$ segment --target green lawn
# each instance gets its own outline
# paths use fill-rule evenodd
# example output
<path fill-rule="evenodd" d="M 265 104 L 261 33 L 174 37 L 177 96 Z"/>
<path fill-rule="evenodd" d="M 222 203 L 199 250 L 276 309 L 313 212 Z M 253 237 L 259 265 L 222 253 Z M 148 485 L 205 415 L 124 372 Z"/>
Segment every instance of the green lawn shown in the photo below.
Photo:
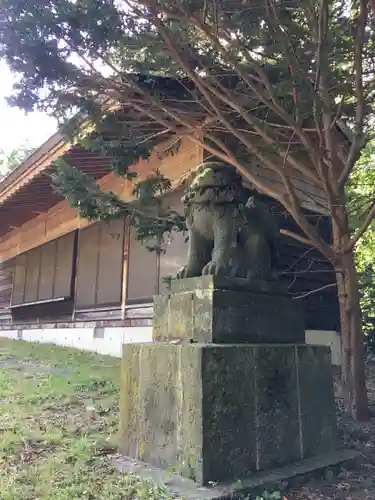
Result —
<path fill-rule="evenodd" d="M 163 492 L 133 476 L 121 476 L 111 468 L 109 456 L 116 451 L 116 437 L 119 418 L 119 374 L 120 360 L 109 357 L 54 346 L 0 339 L 0 500 L 38 500 L 115 499 L 148 499 L 160 500 L 168 498 Z"/>

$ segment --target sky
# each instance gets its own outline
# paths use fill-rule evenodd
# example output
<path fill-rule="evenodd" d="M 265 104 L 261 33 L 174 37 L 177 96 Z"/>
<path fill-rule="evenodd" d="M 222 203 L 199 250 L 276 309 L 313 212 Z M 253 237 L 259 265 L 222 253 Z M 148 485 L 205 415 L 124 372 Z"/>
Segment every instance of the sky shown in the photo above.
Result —
<path fill-rule="evenodd" d="M 16 148 L 22 143 L 26 141 L 33 148 L 39 147 L 46 140 L 55 132 L 57 128 L 56 121 L 49 117 L 45 114 L 37 112 L 27 114 L 17 108 L 8 106 L 5 98 L 11 93 L 12 84 L 14 83 L 14 79 L 9 69 L 4 62 L 0 61 L 0 150 L 2 149 L 9 152 Z"/>

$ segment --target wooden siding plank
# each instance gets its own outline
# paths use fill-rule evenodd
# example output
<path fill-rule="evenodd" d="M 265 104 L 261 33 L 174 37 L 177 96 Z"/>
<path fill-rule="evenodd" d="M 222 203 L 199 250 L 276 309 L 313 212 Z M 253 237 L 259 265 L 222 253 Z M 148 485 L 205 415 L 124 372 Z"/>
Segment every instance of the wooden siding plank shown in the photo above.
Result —
<path fill-rule="evenodd" d="M 27 260 L 25 254 L 17 256 L 16 261 L 14 281 L 13 286 L 12 299 L 11 303 L 14 305 L 23 303 L 24 299 L 25 284 L 26 274 L 26 266 Z"/>
<path fill-rule="evenodd" d="M 26 276 L 24 297 L 23 302 L 27 303 L 30 302 L 34 302 L 38 300 L 39 274 L 40 274 L 41 248 L 35 248 L 26 254 Z"/>
<path fill-rule="evenodd" d="M 38 300 L 45 300 L 53 298 L 53 292 L 55 271 L 55 267 L 57 244 L 56 240 L 55 240 L 47 244 L 42 247 L 41 265 L 39 287 Z"/>
<path fill-rule="evenodd" d="M 44 301 L 71 296 L 71 288 L 73 268 L 73 256 L 74 240 L 75 232 L 71 234 L 38 247 L 20 255 L 16 259 L 12 301 L 12 305 L 18 305 Z"/>
<path fill-rule="evenodd" d="M 161 253 L 159 259 L 159 289 L 158 293 L 164 293 L 167 289 L 167 285 L 164 279 L 168 277 L 175 277 L 177 273 L 186 263 L 187 259 L 188 243 L 186 242 L 187 234 L 174 232 L 170 235 L 166 235 L 165 238 L 165 246 L 164 244 L 165 253 Z M 183 194 L 183 190 L 180 189 L 165 196 L 165 205 L 171 209 L 181 214 L 183 213 L 183 209 L 181 201 Z"/>
<path fill-rule="evenodd" d="M 188 245 L 186 241 L 186 235 L 179 233 L 175 233 L 170 236 L 169 242 L 165 248 L 165 253 L 160 254 L 159 288 L 159 293 L 165 293 L 167 290 L 167 285 L 164 278 L 171 277 L 175 277 L 178 271 L 186 264 L 187 258 Z"/>
<path fill-rule="evenodd" d="M 122 295 L 122 277 L 123 267 L 124 245 L 124 233 L 125 219 L 118 219 L 112 221 L 107 224 L 102 224 L 100 241 L 97 284 L 96 305 L 105 305 L 120 304 Z"/>
<path fill-rule="evenodd" d="M 0 313 L 3 314 L 9 310 L 11 299 L 13 284 L 15 269 L 15 258 L 0 265 Z"/>
<path fill-rule="evenodd" d="M 76 308 L 82 308 L 95 306 L 96 298 L 97 274 L 97 270 L 99 251 L 100 225 L 98 223 L 79 232 L 78 249 L 77 271 L 76 286 L 76 298 L 75 302 Z"/>
<path fill-rule="evenodd" d="M 156 252 L 151 252 L 135 238 L 135 230 L 131 228 L 130 234 L 129 259 L 127 293 L 127 303 L 132 302 L 143 302 L 148 300 L 152 300 L 152 296 L 158 293 L 158 258 Z"/>
<path fill-rule="evenodd" d="M 54 298 L 67 297 L 71 297 L 72 276 L 73 264 L 74 240 L 75 232 L 71 233 L 58 239 L 57 244 L 54 285 L 53 296 Z"/>

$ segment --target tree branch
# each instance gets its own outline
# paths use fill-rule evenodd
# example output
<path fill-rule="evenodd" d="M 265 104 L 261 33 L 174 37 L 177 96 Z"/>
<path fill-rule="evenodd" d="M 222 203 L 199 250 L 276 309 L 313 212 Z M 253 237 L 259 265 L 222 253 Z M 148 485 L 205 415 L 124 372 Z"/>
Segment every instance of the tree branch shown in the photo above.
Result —
<path fill-rule="evenodd" d="M 280 234 L 290 237 L 304 244 L 314 247 L 314 242 L 298 234 L 288 230 L 284 229 L 280 229 Z"/>
<path fill-rule="evenodd" d="M 223 161 L 231 164 L 237 168 L 242 174 L 248 180 L 261 191 L 273 198 L 274 198 L 284 205 L 288 211 L 290 208 L 285 199 L 281 194 L 276 191 L 271 189 L 250 172 L 247 169 L 236 157 L 219 139 L 208 134 L 204 134 L 204 137 L 219 145 L 221 150 L 209 146 L 199 135 L 195 126 L 181 119 L 180 117 L 170 110 L 160 105 L 160 109 L 170 116 L 187 129 L 186 135 L 188 135 L 189 139 Z M 151 117 L 157 122 L 167 127 L 176 134 L 182 135 L 181 130 L 177 127 L 172 125 L 156 112 L 146 106 L 146 108 L 139 104 L 133 103 L 132 106 L 145 116 Z"/>
<path fill-rule="evenodd" d="M 240 44 L 236 37 L 233 38 L 234 32 L 229 37 L 227 33 L 221 31 L 219 36 L 212 32 L 207 24 L 203 23 L 202 20 L 195 16 L 189 16 L 194 23 L 208 38 L 227 61 L 230 62 L 236 72 L 256 95 L 258 95 L 264 104 L 271 109 L 296 131 L 297 135 L 308 152 L 314 156 L 314 149 L 313 145 L 301 127 L 278 101 L 274 90 L 270 80 L 262 67 L 250 54 L 247 48 L 242 44 Z M 230 46 L 234 46 L 238 50 L 242 52 L 249 65 L 255 69 L 268 94 L 264 94 L 259 88 L 255 86 L 249 74 L 245 73 L 232 55 L 220 42 L 220 38 L 223 38 Z"/>
<path fill-rule="evenodd" d="M 172 34 L 162 21 L 157 18 L 157 13 L 153 10 L 155 18 L 155 23 L 161 31 L 168 47 L 174 57 L 198 88 L 209 103 L 220 120 L 232 134 L 236 137 L 255 155 L 273 170 L 277 171 L 281 168 L 285 168 L 285 161 L 287 161 L 297 170 L 314 182 L 319 183 L 319 179 L 313 171 L 305 166 L 302 162 L 294 158 L 294 155 L 289 152 L 290 147 L 286 150 L 280 146 L 280 141 L 274 140 L 269 132 L 257 124 L 257 120 L 245 109 L 236 100 L 219 82 L 215 82 L 221 91 L 211 85 L 207 79 L 201 77 L 194 72 L 184 60 L 176 48 L 176 43 L 172 38 Z M 239 128 L 232 125 L 221 110 L 220 106 L 215 104 L 210 94 L 212 94 L 219 99 L 230 108 L 234 110 L 256 131 L 266 144 L 273 148 L 276 154 L 280 156 L 284 160 L 283 165 L 274 163 L 270 159 L 269 155 L 264 155 L 254 143 L 247 136 L 243 134 Z M 205 71 L 212 76 L 210 68 L 204 67 Z M 295 129 L 291 129 L 293 136 L 297 134 Z"/>
<path fill-rule="evenodd" d="M 366 103 L 363 84 L 363 58 L 365 38 L 366 23 L 368 15 L 368 7 L 367 0 L 359 0 L 359 6 L 358 21 L 354 59 L 355 69 L 355 83 L 356 99 L 357 103 L 356 108 L 356 114 L 354 132 L 354 137 L 351 144 L 347 160 L 343 170 L 338 180 L 338 185 L 341 187 L 345 185 L 354 166 L 359 157 L 362 150 L 366 142 L 366 137 L 363 132 L 365 109 Z"/>
<path fill-rule="evenodd" d="M 297 296 L 293 297 L 292 298 L 296 300 L 304 298 L 308 296 L 319 292 L 329 288 L 337 286 L 337 284 L 335 283 L 331 283 L 321 287 L 307 292 Z"/>

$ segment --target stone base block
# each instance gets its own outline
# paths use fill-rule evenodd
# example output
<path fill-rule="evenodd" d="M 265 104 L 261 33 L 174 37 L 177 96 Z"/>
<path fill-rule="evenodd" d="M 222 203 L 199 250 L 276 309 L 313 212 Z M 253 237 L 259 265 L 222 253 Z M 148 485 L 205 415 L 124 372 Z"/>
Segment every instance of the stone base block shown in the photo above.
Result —
<path fill-rule="evenodd" d="M 272 345 L 156 344 L 129 344 L 123 346 L 123 358 L 121 395 L 120 452 L 127 456 L 182 475 L 204 485 L 213 482 L 226 482 L 249 477 L 255 472 L 281 466 L 303 458 L 331 452 L 337 448 L 336 422 L 332 378 L 332 370 L 329 348 L 303 345 Z"/>
<path fill-rule="evenodd" d="M 112 462 L 113 466 L 121 473 L 134 474 L 143 479 L 152 482 L 165 490 L 171 497 L 186 500 L 241 500 L 258 497 L 266 490 L 270 491 L 281 490 L 297 487 L 311 479 L 321 479 L 332 478 L 345 468 L 351 468 L 358 463 L 362 455 L 356 450 L 342 449 L 335 452 L 304 459 L 286 466 L 267 471 L 257 472 L 247 479 L 227 484 L 218 483 L 208 486 L 202 486 L 177 474 L 173 474 L 145 463 L 124 456 L 116 457 Z"/>
<path fill-rule="evenodd" d="M 209 276 L 180 280 L 174 280 L 171 285 L 171 294 L 158 295 L 154 299 L 153 339 L 159 341 L 179 339 L 205 343 L 305 343 L 305 332 L 303 314 L 300 303 L 291 299 L 280 285 L 269 283 L 250 283 L 246 280 Z"/>

